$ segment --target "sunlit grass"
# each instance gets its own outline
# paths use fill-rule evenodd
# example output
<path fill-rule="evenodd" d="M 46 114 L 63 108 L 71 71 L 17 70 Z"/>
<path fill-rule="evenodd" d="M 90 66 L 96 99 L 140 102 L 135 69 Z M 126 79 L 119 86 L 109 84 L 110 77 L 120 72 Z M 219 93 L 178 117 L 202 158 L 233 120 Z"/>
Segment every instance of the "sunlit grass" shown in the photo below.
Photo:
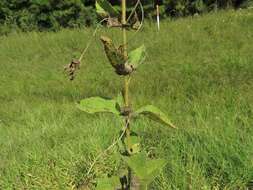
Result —
<path fill-rule="evenodd" d="M 225 12 L 161 23 L 161 31 L 157 33 L 155 25 L 146 23 L 145 28 L 130 41 L 129 48 L 133 48 L 142 43 L 146 45 L 148 53 L 147 62 L 138 68 L 131 85 L 132 104 L 137 108 L 142 105 L 152 103 L 160 107 L 180 129 L 171 130 L 155 123 L 144 120 L 144 125 L 137 121 L 132 125 L 143 135 L 143 146 L 155 156 L 167 159 L 168 165 L 150 188 L 155 190 L 184 189 L 246 189 L 253 176 L 253 27 L 253 12 L 249 11 Z M 115 41 L 120 43 L 120 31 L 103 29 L 99 34 L 87 54 L 75 81 L 69 82 L 63 72 L 63 66 L 79 53 L 92 35 L 92 29 L 85 30 L 66 30 L 56 33 L 41 33 L 13 34 L 7 37 L 0 37 L 0 175 L 0 189 L 70 189 L 74 185 L 82 184 L 87 169 L 95 156 L 109 145 L 117 136 L 122 124 L 117 118 L 109 115 L 90 116 L 76 109 L 74 103 L 85 97 L 98 96 L 114 97 L 119 93 L 121 84 L 108 63 L 98 38 L 100 34 L 109 34 Z M 115 172 L 120 161 L 114 151 L 95 166 L 94 176 L 98 177 Z M 130 40 L 133 34 L 129 33 Z"/>

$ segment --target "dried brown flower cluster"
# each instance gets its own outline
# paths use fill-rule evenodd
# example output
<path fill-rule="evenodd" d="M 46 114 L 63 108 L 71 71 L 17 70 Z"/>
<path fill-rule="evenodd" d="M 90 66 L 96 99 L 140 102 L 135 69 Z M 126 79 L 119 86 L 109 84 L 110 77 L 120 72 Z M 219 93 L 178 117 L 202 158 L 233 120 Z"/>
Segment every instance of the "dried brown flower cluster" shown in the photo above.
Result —
<path fill-rule="evenodd" d="M 74 80 L 76 71 L 80 69 L 80 61 L 78 60 L 72 60 L 70 64 L 69 64 L 64 67 L 64 71 L 66 72 L 69 77 L 69 78 L 71 81 Z"/>

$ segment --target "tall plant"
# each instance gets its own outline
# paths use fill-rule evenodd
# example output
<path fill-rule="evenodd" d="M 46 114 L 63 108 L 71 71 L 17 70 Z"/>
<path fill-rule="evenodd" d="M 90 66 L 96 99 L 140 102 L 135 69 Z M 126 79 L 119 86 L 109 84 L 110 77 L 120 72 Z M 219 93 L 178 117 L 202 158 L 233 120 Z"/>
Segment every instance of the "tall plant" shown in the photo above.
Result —
<path fill-rule="evenodd" d="M 90 114 L 105 112 L 117 115 L 118 117 L 123 118 L 125 123 L 118 139 L 104 152 L 97 157 L 89 169 L 88 174 L 90 173 L 97 160 L 107 151 L 109 150 L 117 144 L 119 145 L 119 149 L 120 155 L 125 164 L 125 171 L 121 175 L 108 178 L 98 179 L 96 189 L 99 190 L 110 190 L 119 189 L 124 190 L 135 189 L 146 190 L 149 185 L 159 173 L 166 163 L 165 159 L 150 159 L 145 152 L 141 149 L 140 142 L 140 138 L 131 126 L 133 119 L 141 116 L 145 116 L 172 128 L 176 128 L 163 112 L 158 108 L 152 105 L 146 105 L 134 111 L 132 107 L 129 92 L 129 87 L 132 75 L 131 75 L 144 60 L 146 53 L 144 44 L 128 53 L 127 48 L 127 38 L 126 29 L 131 28 L 139 22 L 137 30 L 142 26 L 135 16 L 135 22 L 131 22 L 133 15 L 136 15 L 136 10 L 138 6 L 142 7 L 140 0 L 138 1 L 127 19 L 126 12 L 126 0 L 121 0 L 121 14 L 106 0 L 96 0 L 96 8 L 98 13 L 105 18 L 110 26 L 120 27 L 122 31 L 122 45 L 116 46 L 110 38 L 105 36 L 101 36 L 101 41 L 103 44 L 105 53 L 111 65 L 114 69 L 116 74 L 124 77 L 124 85 L 122 90 L 116 98 L 110 100 L 99 97 L 93 97 L 81 100 L 78 106 L 79 109 Z M 73 61 L 69 66 L 70 75 L 73 80 L 73 71 L 78 67 L 83 56 L 83 53 L 79 60 L 80 61 Z"/>

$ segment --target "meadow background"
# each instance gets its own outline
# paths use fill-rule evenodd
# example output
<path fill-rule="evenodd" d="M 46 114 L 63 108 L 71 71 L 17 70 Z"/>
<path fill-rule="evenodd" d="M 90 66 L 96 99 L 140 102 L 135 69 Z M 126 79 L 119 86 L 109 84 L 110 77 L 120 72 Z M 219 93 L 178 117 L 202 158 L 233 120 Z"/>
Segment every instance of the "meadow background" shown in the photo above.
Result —
<path fill-rule="evenodd" d="M 30 31 L 58 31 L 62 28 L 82 28 L 96 25 L 97 21 L 101 19 L 96 13 L 95 4 L 95 0 L 0 0 L 0 35 L 6 35 L 14 32 L 21 31 L 25 32 Z M 253 6 L 253 0 L 141 0 L 145 13 L 145 17 L 151 20 L 155 18 L 155 14 L 154 4 L 160 4 L 160 15 L 162 19 L 169 18 L 177 18 L 197 14 L 201 14 L 222 9 L 237 9 L 251 7 Z M 129 0 L 127 3 L 127 12 L 129 13 L 138 0 Z M 120 4 L 121 0 L 109 0 L 109 2 L 113 4 L 116 9 L 120 10 Z M 136 11 L 141 15 L 140 10 Z"/>
<path fill-rule="evenodd" d="M 137 120 L 132 126 L 140 132 L 142 139 L 142 146 L 154 156 L 168 160 L 167 166 L 149 188 L 157 190 L 193 189 L 191 190 L 253 189 L 253 39 L 253 10 L 222 11 L 201 16 L 190 17 L 161 22 L 161 30 L 158 34 L 155 24 L 148 21 L 141 32 L 131 40 L 132 32 L 128 32 L 130 50 L 142 43 L 146 45 L 148 53 L 147 61 L 138 68 L 131 85 L 131 99 L 135 108 L 151 103 L 160 107 L 180 129 L 176 130 L 167 129 L 163 126 L 145 119 Z M 0 189 L 6 190 L 19 189 L 63 189 L 82 188 L 87 170 L 92 160 L 118 136 L 118 130 L 123 124 L 117 117 L 104 114 L 93 116 L 85 114 L 76 108 L 75 103 L 84 98 L 95 96 L 115 97 L 119 92 L 122 81 L 113 72 L 103 52 L 103 47 L 99 40 L 101 33 L 112 37 L 114 41 L 120 43 L 120 30 L 102 29 L 86 55 L 76 79 L 71 83 L 63 72 L 63 68 L 73 57 L 77 57 L 92 35 L 93 28 L 72 30 L 66 29 L 55 33 L 47 32 L 11 33 L 7 36 L 0 36 L 0 179 Z M 116 172 L 120 162 L 116 149 L 95 165 L 92 177 L 99 177 Z"/>

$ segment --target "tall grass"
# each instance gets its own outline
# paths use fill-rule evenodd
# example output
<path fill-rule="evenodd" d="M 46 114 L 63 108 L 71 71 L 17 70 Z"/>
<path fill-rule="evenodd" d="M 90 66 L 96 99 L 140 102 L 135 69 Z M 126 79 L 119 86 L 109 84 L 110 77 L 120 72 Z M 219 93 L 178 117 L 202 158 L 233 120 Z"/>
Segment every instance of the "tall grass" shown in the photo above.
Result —
<path fill-rule="evenodd" d="M 206 15 L 202 17 L 186 18 L 175 21 L 162 23 L 160 32 L 156 33 L 156 25 L 147 23 L 143 31 L 130 41 L 130 49 L 143 42 L 147 46 L 148 54 L 147 61 L 138 69 L 130 90 L 133 103 L 137 107 L 152 102 L 168 114 L 179 129 L 175 131 L 145 120 L 143 125 L 138 120 L 132 125 L 145 137 L 141 143 L 152 156 L 168 159 L 168 165 L 150 188 L 155 190 L 186 189 L 211 189 L 253 189 L 249 182 L 253 180 L 253 56 L 253 13 L 245 10 L 236 12 L 232 11 Z M 79 57 L 78 53 L 85 45 L 92 34 L 92 29 L 85 30 L 66 30 L 56 33 L 38 33 L 16 34 L 0 38 L 0 185 L 0 189 L 70 189 L 83 183 L 86 171 L 95 156 L 109 145 L 117 135 L 118 129 L 123 123 L 115 117 L 109 119 L 105 115 L 89 116 L 75 108 L 75 102 L 83 98 L 98 95 L 115 96 L 122 82 L 113 74 L 102 51 L 102 47 L 98 39 L 91 47 L 74 82 L 69 82 L 62 72 L 64 65 L 70 61 L 71 57 Z M 119 163 L 116 150 L 98 162 L 93 173 L 97 177 L 114 173 Z M 99 34 L 109 33 L 114 40 L 120 43 L 120 31 L 103 29 Z M 130 40 L 133 33 L 128 33 Z"/>

